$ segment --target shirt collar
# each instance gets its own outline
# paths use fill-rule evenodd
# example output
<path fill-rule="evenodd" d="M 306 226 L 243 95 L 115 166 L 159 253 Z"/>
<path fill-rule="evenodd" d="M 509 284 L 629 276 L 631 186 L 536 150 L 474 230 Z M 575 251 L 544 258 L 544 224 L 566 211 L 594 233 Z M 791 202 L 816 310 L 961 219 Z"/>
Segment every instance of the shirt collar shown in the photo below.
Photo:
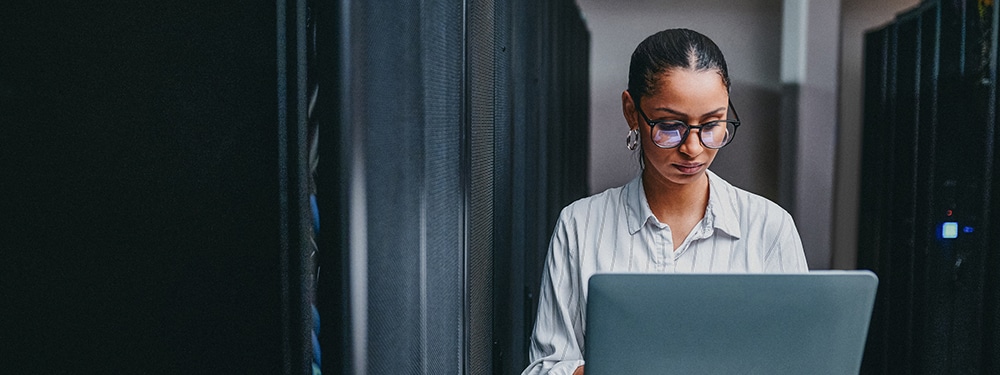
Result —
<path fill-rule="evenodd" d="M 741 238 L 740 224 L 740 212 L 735 204 L 734 187 L 712 172 L 706 171 L 709 177 L 710 195 L 706 217 L 711 216 L 714 223 L 711 223 L 714 227 L 737 239 Z"/>
<path fill-rule="evenodd" d="M 641 173 L 627 184 L 624 189 L 624 196 L 628 227 L 631 235 L 637 233 L 649 218 L 654 217 L 648 204 L 641 181 Z"/>
<path fill-rule="evenodd" d="M 718 229 L 733 237 L 737 238 L 741 236 L 739 224 L 739 212 L 732 203 L 733 199 L 730 185 L 712 172 L 708 170 L 710 193 L 708 206 L 703 224 L 708 227 Z M 647 221 L 655 218 L 650 209 L 644 191 L 640 174 L 626 185 L 624 189 L 624 197 L 629 233 L 633 235 L 638 232 Z"/>

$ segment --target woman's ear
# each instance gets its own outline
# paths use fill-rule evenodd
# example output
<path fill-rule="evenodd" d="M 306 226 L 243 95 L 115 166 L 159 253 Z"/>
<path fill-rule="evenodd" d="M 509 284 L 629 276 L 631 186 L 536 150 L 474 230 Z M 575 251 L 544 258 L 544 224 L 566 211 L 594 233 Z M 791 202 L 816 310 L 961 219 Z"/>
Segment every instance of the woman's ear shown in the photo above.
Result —
<path fill-rule="evenodd" d="M 637 119 L 637 115 L 635 107 L 635 102 L 632 98 L 628 90 L 624 90 L 622 94 L 622 98 L 623 114 L 626 120 L 630 130 L 638 128 Z"/>

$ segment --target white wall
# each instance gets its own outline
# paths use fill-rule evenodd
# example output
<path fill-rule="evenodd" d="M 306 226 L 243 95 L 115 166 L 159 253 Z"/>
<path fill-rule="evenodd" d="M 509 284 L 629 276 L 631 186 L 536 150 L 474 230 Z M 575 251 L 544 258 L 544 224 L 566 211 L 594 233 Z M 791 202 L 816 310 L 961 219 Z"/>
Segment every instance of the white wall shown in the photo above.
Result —
<path fill-rule="evenodd" d="M 625 148 L 625 138 L 628 128 L 622 113 L 620 96 L 627 84 L 628 67 L 631 53 L 644 38 L 658 31 L 669 28 L 688 28 L 706 34 L 719 45 L 726 57 L 732 81 L 732 98 L 743 123 L 733 143 L 721 151 L 711 169 L 735 185 L 777 201 L 778 183 L 778 129 L 780 106 L 780 51 L 782 2 L 778 0 L 751 0 L 741 1 L 719 0 L 688 1 L 674 0 L 638 0 L 620 1 L 598 0 L 578 0 L 592 36 L 591 79 L 590 191 L 594 193 L 624 184 L 639 172 L 637 155 Z"/>
<path fill-rule="evenodd" d="M 784 3 L 783 17 L 782 82 L 785 90 L 782 99 L 782 165 L 780 179 L 780 203 L 784 204 L 796 221 L 810 269 L 827 269 L 831 267 L 832 245 L 833 194 L 837 127 L 837 107 L 840 5 L 837 1 L 811 0 L 789 0 Z"/>

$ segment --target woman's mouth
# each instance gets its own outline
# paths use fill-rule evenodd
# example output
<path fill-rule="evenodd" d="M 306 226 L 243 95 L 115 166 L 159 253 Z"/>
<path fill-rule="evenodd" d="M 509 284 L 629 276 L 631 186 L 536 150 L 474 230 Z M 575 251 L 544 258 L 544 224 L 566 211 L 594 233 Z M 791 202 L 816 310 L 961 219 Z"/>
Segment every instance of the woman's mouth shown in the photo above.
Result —
<path fill-rule="evenodd" d="M 691 175 L 697 173 L 701 170 L 705 163 L 676 163 L 672 165 L 679 171 L 683 174 Z"/>

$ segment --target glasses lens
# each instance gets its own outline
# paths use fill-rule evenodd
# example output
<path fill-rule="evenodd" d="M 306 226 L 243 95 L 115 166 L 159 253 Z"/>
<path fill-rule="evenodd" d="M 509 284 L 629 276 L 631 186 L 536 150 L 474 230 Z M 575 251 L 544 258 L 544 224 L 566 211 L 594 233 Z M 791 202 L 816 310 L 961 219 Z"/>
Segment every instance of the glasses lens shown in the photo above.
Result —
<path fill-rule="evenodd" d="M 675 122 L 662 122 L 653 127 L 652 141 L 660 147 L 667 148 L 675 147 L 680 144 L 687 129 L 683 123 Z"/>
<path fill-rule="evenodd" d="M 731 134 L 734 134 L 735 126 L 731 123 L 723 121 L 715 121 L 717 122 L 707 123 L 701 128 L 700 135 L 702 141 L 704 145 L 710 148 L 720 148 L 726 145 L 732 139 Z"/>

